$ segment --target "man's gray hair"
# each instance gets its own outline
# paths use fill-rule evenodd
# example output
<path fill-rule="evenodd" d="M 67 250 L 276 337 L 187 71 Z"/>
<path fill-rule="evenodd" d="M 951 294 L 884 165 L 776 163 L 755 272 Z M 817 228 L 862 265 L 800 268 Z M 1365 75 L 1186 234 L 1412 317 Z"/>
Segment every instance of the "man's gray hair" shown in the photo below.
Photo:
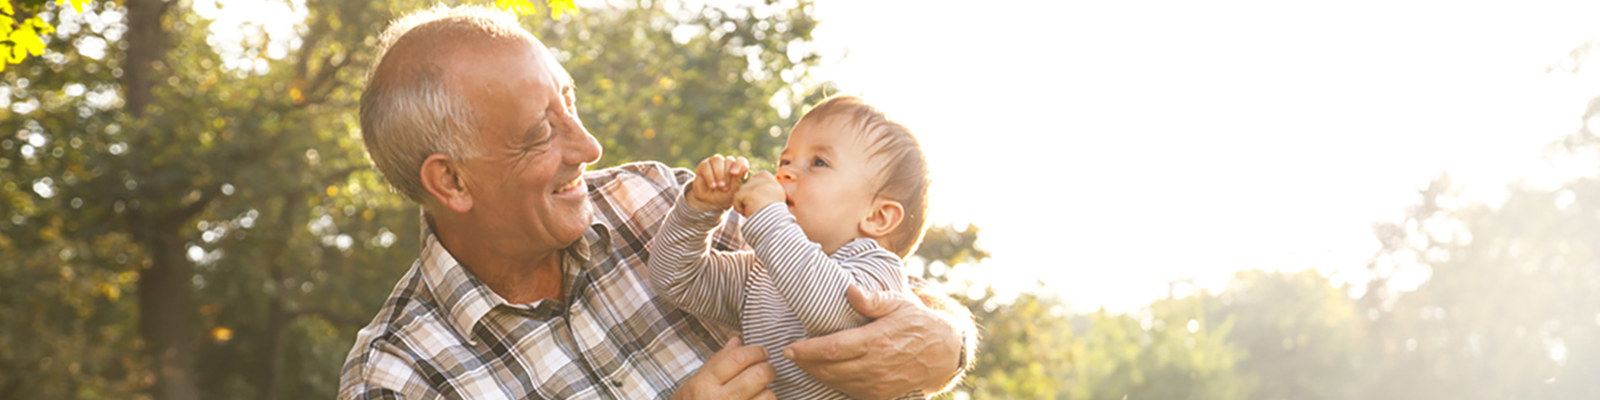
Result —
<path fill-rule="evenodd" d="M 509 13 L 491 8 L 474 6 L 446 7 L 441 5 L 407 15 L 390 24 L 381 36 L 375 63 L 367 75 L 365 88 L 360 100 L 360 123 L 363 140 L 369 155 L 380 172 L 395 190 L 416 202 L 425 204 L 429 196 L 421 181 L 421 168 L 424 160 L 432 154 L 445 154 L 454 159 L 467 159 L 479 156 L 480 116 L 460 93 L 453 92 L 446 87 L 444 73 L 435 61 L 449 56 L 454 51 L 467 45 L 527 40 L 537 46 L 537 42 Z M 390 54 L 399 54 L 392 60 Z"/>

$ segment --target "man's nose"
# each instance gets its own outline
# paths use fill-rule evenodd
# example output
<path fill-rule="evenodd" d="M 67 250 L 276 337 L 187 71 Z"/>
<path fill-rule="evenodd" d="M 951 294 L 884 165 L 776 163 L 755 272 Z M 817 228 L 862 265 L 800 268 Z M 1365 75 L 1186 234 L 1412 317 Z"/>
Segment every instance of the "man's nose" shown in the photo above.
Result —
<path fill-rule="evenodd" d="M 563 161 L 569 164 L 592 164 L 597 162 L 601 157 L 603 150 L 596 138 L 579 123 L 578 123 L 574 132 L 576 137 L 574 140 L 568 141 L 569 145 L 565 152 Z"/>

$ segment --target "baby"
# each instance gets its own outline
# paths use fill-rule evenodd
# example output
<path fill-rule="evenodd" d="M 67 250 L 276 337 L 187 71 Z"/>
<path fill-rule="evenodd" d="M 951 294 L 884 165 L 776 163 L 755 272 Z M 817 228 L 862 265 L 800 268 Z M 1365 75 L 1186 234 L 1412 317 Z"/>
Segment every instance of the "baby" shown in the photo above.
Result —
<path fill-rule="evenodd" d="M 680 307 L 702 319 L 740 330 L 745 343 L 764 346 L 778 374 L 770 387 L 780 399 L 847 399 L 847 395 L 827 388 L 778 353 L 789 344 L 805 338 L 824 335 L 870 322 L 849 306 L 844 293 L 850 284 L 877 291 L 908 291 L 900 262 L 916 248 L 926 227 L 928 168 L 919 144 L 907 128 L 888 119 L 883 113 L 854 96 L 835 96 L 816 105 L 794 126 L 780 158 L 777 175 L 759 171 L 740 183 L 748 168 L 748 160 L 717 155 L 700 162 L 694 179 L 649 245 L 648 275 L 653 287 Z M 754 251 L 726 252 L 709 250 L 708 236 L 731 206 L 747 219 L 740 226 L 742 236 Z M 906 398 L 923 398 L 922 392 L 912 392 Z"/>

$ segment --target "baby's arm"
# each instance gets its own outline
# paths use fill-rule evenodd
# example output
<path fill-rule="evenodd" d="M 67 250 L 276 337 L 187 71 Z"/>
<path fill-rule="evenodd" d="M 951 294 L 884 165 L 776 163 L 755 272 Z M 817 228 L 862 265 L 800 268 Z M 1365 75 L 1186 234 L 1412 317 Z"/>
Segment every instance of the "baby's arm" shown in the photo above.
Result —
<path fill-rule="evenodd" d="M 904 291 L 906 286 L 898 257 L 882 248 L 848 257 L 842 262 L 835 261 L 823 252 L 820 245 L 809 240 L 781 201 L 764 207 L 750 217 L 742 227 L 746 242 L 752 244 L 755 255 L 767 269 L 777 289 L 803 323 L 809 336 L 814 337 L 864 325 L 870 321 L 851 307 L 846 300 L 845 290 L 852 285 L 875 291 Z"/>
<path fill-rule="evenodd" d="M 665 219 L 661 228 L 648 244 L 647 277 L 652 288 L 682 309 L 701 318 L 727 327 L 738 328 L 745 292 L 745 279 L 756 260 L 750 252 L 734 253 L 710 250 L 708 237 L 731 202 L 731 194 L 737 190 L 737 182 L 727 178 L 733 171 L 742 174 L 747 165 L 743 159 L 725 159 L 719 155 L 705 160 L 700 164 L 696 178 L 686 186 L 683 193 Z"/>
<path fill-rule="evenodd" d="M 721 325 L 738 329 L 745 291 L 745 279 L 748 270 L 756 260 L 750 252 L 730 253 L 710 250 L 708 235 L 719 223 L 722 212 L 706 212 L 693 209 L 681 198 L 668 216 L 657 234 L 649 243 L 648 276 L 653 289 L 665 296 L 680 308 L 698 317 Z"/>

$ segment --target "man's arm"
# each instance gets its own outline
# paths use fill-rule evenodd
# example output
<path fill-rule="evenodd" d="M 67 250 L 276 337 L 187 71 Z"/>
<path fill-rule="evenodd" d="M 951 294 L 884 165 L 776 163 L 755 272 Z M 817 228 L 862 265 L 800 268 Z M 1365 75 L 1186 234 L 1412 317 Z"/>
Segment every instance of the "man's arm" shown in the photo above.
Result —
<path fill-rule="evenodd" d="M 851 306 L 874 321 L 859 328 L 848 329 L 831 335 L 799 341 L 785 348 L 783 354 L 803 370 L 828 386 L 857 398 L 886 399 L 914 390 L 933 393 L 947 389 L 960 380 L 971 361 L 976 344 L 976 327 L 969 313 L 953 300 L 919 293 L 922 300 L 904 292 L 874 292 L 851 287 L 846 294 Z M 927 304 L 924 299 L 937 300 Z"/>
<path fill-rule="evenodd" d="M 340 389 L 337 398 L 341 400 L 360 400 L 437 398 L 440 392 L 428 382 L 424 374 L 416 369 L 414 364 L 410 362 L 391 347 L 368 344 L 369 339 L 358 337 L 357 348 L 363 349 L 361 353 L 355 354 L 346 363 L 341 374 Z M 371 333 L 363 329 L 362 336 Z"/>

